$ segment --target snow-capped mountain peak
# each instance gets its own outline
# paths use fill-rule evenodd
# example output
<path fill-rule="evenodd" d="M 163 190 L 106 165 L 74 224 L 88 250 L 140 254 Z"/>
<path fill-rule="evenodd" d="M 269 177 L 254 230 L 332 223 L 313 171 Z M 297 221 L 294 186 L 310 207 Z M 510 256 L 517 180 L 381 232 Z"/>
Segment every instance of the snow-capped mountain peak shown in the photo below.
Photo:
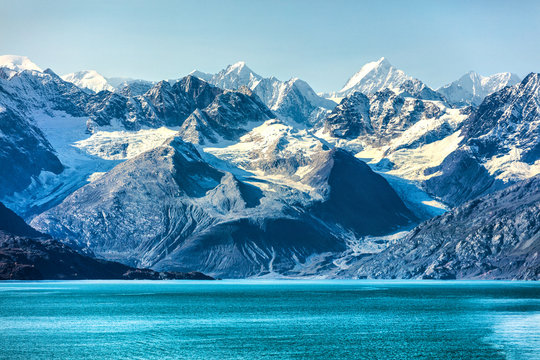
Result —
<path fill-rule="evenodd" d="M 482 77 L 481 83 L 484 88 L 492 93 L 497 91 L 508 85 L 514 85 L 520 82 L 521 80 L 518 75 L 508 72 L 499 73 L 486 77 Z"/>
<path fill-rule="evenodd" d="M 438 89 L 437 91 L 445 96 L 451 104 L 458 106 L 471 105 L 479 106 L 483 99 L 487 96 L 495 92 L 500 90 L 506 86 L 511 86 L 517 84 L 521 81 L 517 75 L 509 72 L 494 74 L 490 76 L 483 76 L 474 71 L 469 71 L 457 80 Z"/>
<path fill-rule="evenodd" d="M 251 70 L 243 60 L 236 63 L 228 66 L 212 77 L 211 82 L 216 86 L 227 89 L 236 89 L 242 86 L 246 86 L 252 90 L 260 81 L 262 77 Z"/>
<path fill-rule="evenodd" d="M 298 124 L 302 124 L 306 123 L 313 124 L 317 122 L 325 116 L 336 105 L 333 101 L 319 97 L 306 82 L 297 78 L 293 78 L 287 81 L 281 81 L 274 77 L 264 78 L 251 70 L 243 60 L 229 66 L 214 75 L 201 72 L 197 70 L 191 72 L 190 75 L 200 78 L 220 88 L 236 90 L 245 87 L 252 91 L 280 118 L 287 121 L 291 120 Z"/>
<path fill-rule="evenodd" d="M 206 81 L 210 81 L 211 80 L 213 75 L 208 73 L 203 72 L 196 69 L 195 69 L 188 74 L 189 75 L 194 76 Z"/>
<path fill-rule="evenodd" d="M 245 68 L 246 70 L 251 71 L 247 66 L 245 62 L 243 61 L 239 61 L 232 65 L 229 65 L 227 69 L 230 71 L 228 72 L 236 70 L 241 71 Z"/>
<path fill-rule="evenodd" d="M 2 55 L 0 58 L 0 67 L 4 67 L 17 72 L 25 70 L 30 70 L 42 72 L 43 70 L 29 59 L 29 58 L 25 56 L 11 55 Z"/>
<path fill-rule="evenodd" d="M 388 89 L 405 97 L 410 97 L 419 99 L 446 102 L 443 96 L 429 87 L 421 81 L 406 74 L 402 70 L 395 68 L 386 58 L 382 57 L 380 59 L 366 64 L 348 80 L 342 89 L 336 93 L 324 94 L 327 98 L 341 101 L 345 97 L 357 91 L 367 95 L 372 95 L 383 90 Z"/>
<path fill-rule="evenodd" d="M 94 70 L 86 70 L 68 74 L 61 76 L 64 81 L 70 82 L 78 86 L 78 87 L 88 89 L 96 93 L 105 90 L 114 91 L 114 87 L 110 85 L 107 79 L 96 71 Z"/>
<path fill-rule="evenodd" d="M 367 63 L 356 73 L 350 78 L 339 92 L 345 96 L 355 91 L 359 91 L 369 95 L 385 88 L 396 89 L 406 81 L 413 80 L 402 71 L 392 66 L 390 62 L 382 56 L 379 60 Z"/>

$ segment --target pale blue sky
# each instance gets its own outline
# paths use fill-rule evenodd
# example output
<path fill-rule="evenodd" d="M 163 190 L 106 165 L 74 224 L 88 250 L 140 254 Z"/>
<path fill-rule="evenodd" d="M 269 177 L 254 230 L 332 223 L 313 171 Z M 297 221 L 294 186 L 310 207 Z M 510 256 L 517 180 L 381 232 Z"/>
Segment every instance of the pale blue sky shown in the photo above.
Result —
<path fill-rule="evenodd" d="M 484 75 L 510 70 L 521 76 L 531 71 L 540 72 L 540 1 L 409 1 L 316 1 L 312 0 L 282 1 L 154 1 L 122 0 L 90 1 L 0 0 L 0 54 L 25 55 L 43 68 L 49 67 L 59 74 L 92 68 L 107 76 L 126 76 L 155 80 L 181 77 L 195 68 L 214 73 L 228 64 L 243 60 L 256 72 L 264 76 L 274 75 L 283 80 L 296 76 L 308 81 L 316 91 L 336 90 L 366 62 L 385 56 L 397 67 L 435 87 L 453 80 L 469 70 L 475 70 Z"/>

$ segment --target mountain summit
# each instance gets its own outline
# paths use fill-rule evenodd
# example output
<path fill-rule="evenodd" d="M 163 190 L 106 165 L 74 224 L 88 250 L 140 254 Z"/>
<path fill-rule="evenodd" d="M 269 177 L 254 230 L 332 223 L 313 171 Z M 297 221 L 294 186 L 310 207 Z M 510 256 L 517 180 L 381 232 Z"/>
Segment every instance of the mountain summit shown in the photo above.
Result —
<path fill-rule="evenodd" d="M 4 67 L 17 72 L 25 70 L 43 71 L 41 68 L 31 61 L 30 61 L 28 57 L 24 56 L 12 55 L 4 55 L 0 57 L 0 67 Z"/>
<path fill-rule="evenodd" d="M 68 74 L 61 76 L 64 81 L 70 82 L 76 85 L 81 88 L 90 90 L 96 93 L 104 90 L 113 91 L 116 89 L 111 85 L 110 85 L 107 79 L 96 71 L 94 70 L 86 70 Z"/>
<path fill-rule="evenodd" d="M 496 74 L 489 76 L 482 76 L 472 70 L 457 80 L 438 89 L 437 91 L 445 96 L 449 102 L 456 106 L 463 106 L 472 105 L 479 106 L 485 97 L 495 92 L 500 90 L 506 86 L 511 86 L 517 84 L 521 81 L 517 75 L 509 72 Z"/>
<path fill-rule="evenodd" d="M 401 70 L 394 68 L 386 58 L 382 57 L 379 60 L 367 63 L 356 73 L 350 78 L 339 92 L 347 95 L 355 91 L 359 91 L 365 94 L 371 94 L 376 92 L 385 88 L 389 88 L 393 90 L 397 89 L 407 80 L 412 80 L 412 78 L 408 76 Z"/>
<path fill-rule="evenodd" d="M 304 81 L 297 78 L 293 78 L 287 81 L 281 81 L 274 77 L 264 78 L 251 70 L 244 61 L 240 61 L 227 67 L 214 75 L 195 70 L 190 74 L 206 81 L 216 86 L 224 89 L 237 90 L 245 86 L 254 92 L 265 104 L 269 109 L 273 111 L 284 121 L 292 121 L 298 124 L 312 124 L 320 122 L 336 105 L 333 101 L 323 98 L 316 94 L 312 88 Z"/>
<path fill-rule="evenodd" d="M 336 93 L 331 94 L 330 97 L 338 99 L 343 98 L 357 91 L 367 95 L 371 95 L 383 90 L 387 89 L 391 90 L 397 94 L 401 94 L 406 97 L 413 97 L 418 99 L 429 100 L 445 101 L 444 97 L 430 88 L 421 81 L 406 74 L 401 70 L 393 66 L 386 58 L 383 57 L 376 61 L 367 63 L 347 81 L 343 88 Z"/>

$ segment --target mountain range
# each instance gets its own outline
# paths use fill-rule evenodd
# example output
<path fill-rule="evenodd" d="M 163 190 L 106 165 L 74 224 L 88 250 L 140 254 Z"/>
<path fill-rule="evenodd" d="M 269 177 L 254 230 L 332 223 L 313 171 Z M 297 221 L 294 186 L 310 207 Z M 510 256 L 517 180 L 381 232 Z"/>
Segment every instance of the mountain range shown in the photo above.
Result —
<path fill-rule="evenodd" d="M 536 178 L 540 171 L 540 117 L 539 74 L 531 73 L 522 80 L 509 73 L 483 77 L 473 72 L 437 90 L 395 68 L 385 57 L 365 65 L 341 89 L 331 94 L 317 94 L 305 81 L 295 78 L 285 81 L 260 76 L 240 61 L 213 75 L 196 70 L 182 78 L 157 82 L 105 77 L 92 70 L 59 76 L 50 69 L 43 70 L 25 57 L 1 56 L 0 61 L 0 200 L 36 228 L 79 252 L 134 267 L 181 272 L 201 271 L 216 277 L 435 277 L 538 278 L 538 219 L 530 214 L 538 188 Z M 443 255 L 409 244 L 427 244 L 444 241 L 444 259 L 435 264 L 431 258 Z M 464 253 L 447 249 L 469 241 L 468 247 L 487 249 L 463 261 Z M 469 236 L 467 225 L 474 223 L 488 235 Z M 504 259 L 519 253 L 524 266 L 509 265 Z M 493 211 L 507 219 L 497 223 L 484 212 Z M 504 237 L 497 251 L 488 243 L 499 236 Z M 517 202 L 525 192 L 531 193 L 530 202 Z M 425 257 L 423 265 L 411 270 L 419 260 L 418 253 Z M 517 228 L 530 230 L 519 236 Z M 483 206 L 469 206 L 479 200 Z"/>

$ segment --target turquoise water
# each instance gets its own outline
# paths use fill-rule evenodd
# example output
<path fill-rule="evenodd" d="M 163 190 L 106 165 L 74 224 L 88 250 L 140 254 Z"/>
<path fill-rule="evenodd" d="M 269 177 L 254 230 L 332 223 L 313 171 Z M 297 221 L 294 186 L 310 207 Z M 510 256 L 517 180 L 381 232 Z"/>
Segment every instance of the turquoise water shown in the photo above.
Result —
<path fill-rule="evenodd" d="M 362 281 L 231 281 L 202 282 L 175 281 L 59 281 L 55 282 L 0 282 L 0 358 L 13 359 L 127 359 L 442 359 L 540 359 L 540 283 L 514 282 L 428 282 Z"/>

